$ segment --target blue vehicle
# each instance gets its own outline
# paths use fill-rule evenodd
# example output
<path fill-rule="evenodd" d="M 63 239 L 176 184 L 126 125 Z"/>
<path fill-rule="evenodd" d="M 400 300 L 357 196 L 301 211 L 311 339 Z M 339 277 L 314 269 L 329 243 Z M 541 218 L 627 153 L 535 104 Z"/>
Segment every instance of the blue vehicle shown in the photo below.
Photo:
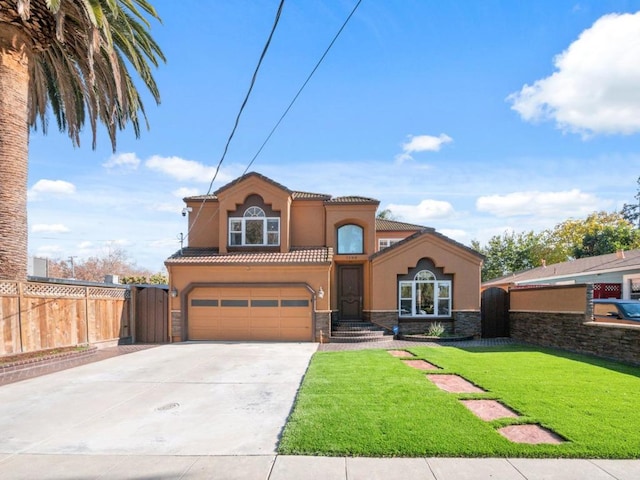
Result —
<path fill-rule="evenodd" d="M 593 299 L 593 318 L 595 322 L 622 323 L 640 325 L 640 301 L 636 300 L 614 299 Z"/>

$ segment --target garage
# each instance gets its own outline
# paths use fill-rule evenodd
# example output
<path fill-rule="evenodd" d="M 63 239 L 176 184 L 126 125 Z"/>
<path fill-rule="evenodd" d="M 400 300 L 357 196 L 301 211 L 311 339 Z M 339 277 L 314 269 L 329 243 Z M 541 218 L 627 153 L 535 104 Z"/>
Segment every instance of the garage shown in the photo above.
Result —
<path fill-rule="evenodd" d="M 282 287 L 278 288 L 264 287 L 200 287 L 192 289 L 188 297 L 188 339 L 193 340 L 275 341 L 312 341 L 312 305 L 310 292 L 304 287 Z"/>

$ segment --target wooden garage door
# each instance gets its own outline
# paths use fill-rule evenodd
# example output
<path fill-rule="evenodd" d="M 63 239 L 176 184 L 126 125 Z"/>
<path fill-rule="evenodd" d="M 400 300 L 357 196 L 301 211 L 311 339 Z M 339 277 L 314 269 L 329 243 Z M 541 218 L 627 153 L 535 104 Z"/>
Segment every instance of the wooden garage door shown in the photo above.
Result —
<path fill-rule="evenodd" d="M 189 340 L 236 340 L 259 341 L 312 341 L 312 321 L 310 293 L 304 288 L 219 288 L 196 288 L 189 294 L 188 336 Z"/>

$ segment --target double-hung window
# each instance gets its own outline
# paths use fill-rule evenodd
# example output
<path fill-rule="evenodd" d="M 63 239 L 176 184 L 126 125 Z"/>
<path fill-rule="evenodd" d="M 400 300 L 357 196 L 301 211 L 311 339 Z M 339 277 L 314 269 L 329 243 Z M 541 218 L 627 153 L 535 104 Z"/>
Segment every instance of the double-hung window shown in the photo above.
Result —
<path fill-rule="evenodd" d="M 265 212 L 260 207 L 252 206 L 247 209 L 242 217 L 233 217 L 229 218 L 229 246 L 278 246 L 280 243 L 280 219 L 277 217 L 266 217 Z"/>
<path fill-rule="evenodd" d="M 437 280 L 434 274 L 428 270 L 422 270 L 417 273 L 412 281 L 399 281 L 399 304 L 401 316 L 450 316 L 451 312 L 451 280 Z"/>

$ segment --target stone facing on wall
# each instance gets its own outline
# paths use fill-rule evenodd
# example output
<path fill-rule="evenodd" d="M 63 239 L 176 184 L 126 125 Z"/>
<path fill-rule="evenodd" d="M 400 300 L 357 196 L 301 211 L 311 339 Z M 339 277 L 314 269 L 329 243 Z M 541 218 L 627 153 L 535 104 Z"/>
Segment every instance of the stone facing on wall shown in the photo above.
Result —
<path fill-rule="evenodd" d="M 524 312 L 515 312 L 511 311 L 510 318 L 511 337 L 517 340 L 538 345 L 558 348 L 579 353 L 588 354 L 629 363 L 640 365 L 640 328 L 590 322 L 591 316 L 589 312 L 587 314 Z"/>
<path fill-rule="evenodd" d="M 324 340 L 322 337 L 323 335 L 325 339 L 330 336 L 331 332 L 331 323 L 332 313 L 329 311 L 317 311 L 314 313 L 315 317 L 315 324 L 314 341 L 322 343 Z"/>
<path fill-rule="evenodd" d="M 481 315 L 481 311 L 453 311 L 454 321 L 454 330 L 457 335 L 467 336 L 480 337 L 482 333 Z"/>
<path fill-rule="evenodd" d="M 363 320 L 373 323 L 382 327 L 390 331 L 392 331 L 394 327 L 398 325 L 398 314 L 396 310 L 392 311 L 367 311 L 363 312 Z"/>
<path fill-rule="evenodd" d="M 174 338 L 178 336 L 179 340 L 172 340 L 175 341 L 183 341 L 182 322 L 182 315 L 180 311 L 171 311 L 171 337 Z"/>

